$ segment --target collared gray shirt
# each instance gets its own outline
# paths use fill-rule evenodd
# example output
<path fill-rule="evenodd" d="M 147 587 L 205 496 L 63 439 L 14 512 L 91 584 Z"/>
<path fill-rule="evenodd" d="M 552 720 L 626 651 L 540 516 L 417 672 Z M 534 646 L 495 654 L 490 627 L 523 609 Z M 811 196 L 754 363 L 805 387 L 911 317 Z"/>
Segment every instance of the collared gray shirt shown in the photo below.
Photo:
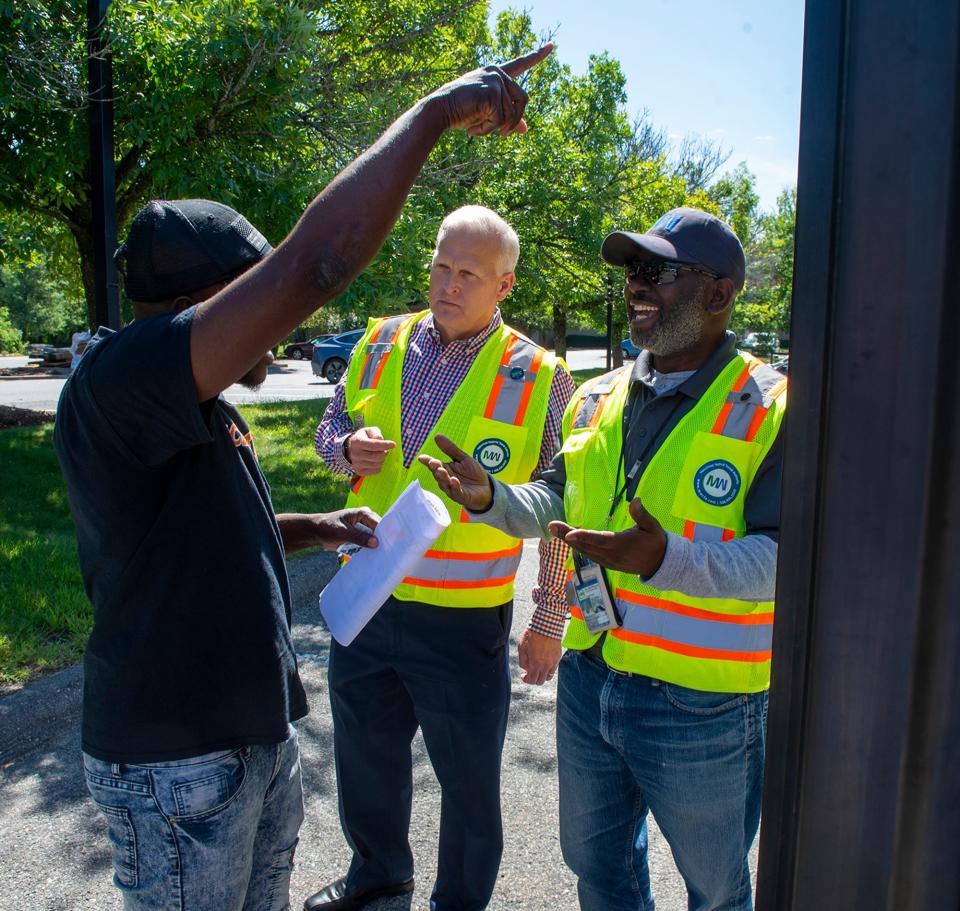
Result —
<path fill-rule="evenodd" d="M 773 600 L 775 584 L 782 460 L 782 431 L 759 467 L 744 503 L 746 537 L 722 543 L 694 542 L 669 532 L 664 560 L 655 574 L 644 581 L 660 590 L 682 592 L 694 597 L 734 598 L 744 600 Z M 721 372 L 737 354 L 734 334 L 728 332 L 718 349 L 701 368 L 672 388 L 655 374 L 652 354 L 642 350 L 632 370 L 628 398 L 623 415 L 623 477 L 636 462 L 640 467 L 627 487 L 626 497 L 633 498 L 644 468 L 683 417 L 688 414 Z M 563 495 L 567 472 L 560 452 L 538 480 L 524 485 L 507 486 L 493 478 L 494 498 L 490 508 L 477 518 L 517 537 L 549 537 L 548 522 L 564 518 Z M 764 394 L 783 379 L 781 375 L 767 366 L 754 371 L 753 377 Z"/>

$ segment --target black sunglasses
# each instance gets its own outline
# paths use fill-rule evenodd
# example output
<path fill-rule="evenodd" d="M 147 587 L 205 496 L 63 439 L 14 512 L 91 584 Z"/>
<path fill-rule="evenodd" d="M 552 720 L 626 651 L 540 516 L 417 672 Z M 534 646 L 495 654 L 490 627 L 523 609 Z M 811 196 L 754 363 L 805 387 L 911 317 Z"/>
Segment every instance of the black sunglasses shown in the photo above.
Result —
<path fill-rule="evenodd" d="M 663 285 L 675 282 L 682 270 L 690 271 L 716 279 L 720 277 L 717 273 L 695 267 L 684 263 L 662 260 L 641 260 L 625 266 L 627 281 L 642 279 L 652 284 Z"/>

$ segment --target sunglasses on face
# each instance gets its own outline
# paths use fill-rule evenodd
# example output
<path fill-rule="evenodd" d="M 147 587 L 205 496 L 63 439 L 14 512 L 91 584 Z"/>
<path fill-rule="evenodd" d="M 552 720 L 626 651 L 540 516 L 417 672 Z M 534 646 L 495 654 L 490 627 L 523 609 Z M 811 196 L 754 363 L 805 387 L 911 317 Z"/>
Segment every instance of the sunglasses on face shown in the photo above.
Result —
<path fill-rule="evenodd" d="M 721 277 L 716 273 L 681 263 L 663 260 L 644 260 L 635 262 L 625 267 L 627 280 L 632 281 L 641 279 L 651 284 L 658 285 L 670 284 L 677 281 L 680 272 L 684 270 L 704 275 L 715 279 Z"/>

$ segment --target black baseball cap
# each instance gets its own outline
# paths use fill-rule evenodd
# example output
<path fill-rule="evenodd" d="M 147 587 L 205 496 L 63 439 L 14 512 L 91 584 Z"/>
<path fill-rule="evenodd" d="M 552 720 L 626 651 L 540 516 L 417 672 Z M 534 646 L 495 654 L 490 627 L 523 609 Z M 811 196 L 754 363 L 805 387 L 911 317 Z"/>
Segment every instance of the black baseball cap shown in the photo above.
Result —
<path fill-rule="evenodd" d="M 131 300 L 148 303 L 163 301 L 232 279 L 267 255 L 273 249 L 260 232 L 243 216 L 228 206 L 205 199 L 174 200 L 154 200 L 143 207 L 133 219 L 126 240 L 114 253 L 114 262 L 123 274 L 126 294 Z"/>
<path fill-rule="evenodd" d="M 720 219 L 706 212 L 690 207 L 674 208 L 665 214 L 647 231 L 641 234 L 620 231 L 609 234 L 601 244 L 601 257 L 614 266 L 625 266 L 636 260 L 638 251 L 643 251 L 656 257 L 703 267 L 733 281 L 737 293 L 744 286 L 745 262 L 742 245 L 731 227 Z"/>

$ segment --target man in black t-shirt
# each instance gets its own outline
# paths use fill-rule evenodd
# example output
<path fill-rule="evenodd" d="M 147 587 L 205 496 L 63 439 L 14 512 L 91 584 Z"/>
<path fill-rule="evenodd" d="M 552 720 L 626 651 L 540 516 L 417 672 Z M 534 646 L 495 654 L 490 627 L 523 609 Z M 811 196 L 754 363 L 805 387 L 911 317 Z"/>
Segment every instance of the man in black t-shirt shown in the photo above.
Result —
<path fill-rule="evenodd" d="M 264 378 L 273 354 L 263 352 L 347 286 L 378 251 L 424 161 L 445 129 L 462 126 L 472 134 L 524 132 L 525 93 L 511 80 L 547 56 L 550 46 L 508 64 L 473 71 L 421 100 L 321 193 L 275 252 L 248 221 L 226 206 L 204 200 L 154 201 L 138 213 L 118 254 L 136 321 L 118 333 L 100 329 L 62 392 L 54 441 L 67 483 L 86 591 L 94 606 L 94 625 L 84 663 L 83 753 L 88 787 L 107 819 L 114 851 L 115 879 L 128 909 L 287 909 L 292 858 L 303 810 L 295 721 L 308 711 L 290 637 L 290 598 L 283 553 L 311 546 L 334 548 L 345 541 L 376 544 L 355 522 L 374 529 L 377 518 L 367 510 L 275 516 L 250 433 L 240 414 L 219 395 L 236 380 L 256 387 Z M 329 907 L 357 907 L 356 895 Z"/>

